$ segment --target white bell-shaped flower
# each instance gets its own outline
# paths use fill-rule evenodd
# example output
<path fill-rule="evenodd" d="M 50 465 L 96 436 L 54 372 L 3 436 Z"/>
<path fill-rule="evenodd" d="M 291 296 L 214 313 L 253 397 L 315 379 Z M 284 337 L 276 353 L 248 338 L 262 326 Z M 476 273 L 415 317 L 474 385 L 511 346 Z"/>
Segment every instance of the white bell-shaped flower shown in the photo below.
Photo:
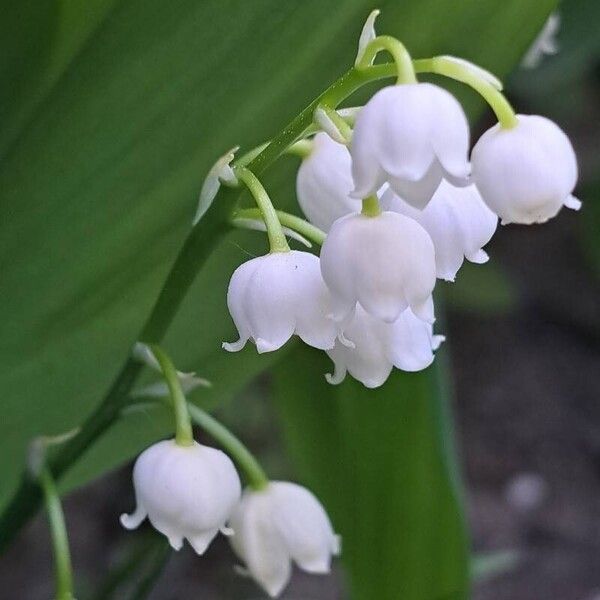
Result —
<path fill-rule="evenodd" d="M 255 343 L 259 353 L 277 350 L 296 334 L 307 344 L 320 349 L 333 348 L 337 334 L 336 324 L 329 317 L 331 310 L 331 297 L 321 275 L 319 259 L 310 253 L 298 251 L 274 253 L 249 260 L 236 269 L 230 281 L 227 297 L 228 307 L 239 333 L 240 339 L 234 343 L 224 343 L 223 347 L 229 351 L 239 351 L 250 338 Z"/>
<path fill-rule="evenodd" d="M 422 210 L 417 209 L 403 200 L 389 188 L 383 195 L 380 203 L 385 209 L 400 213 L 417 221 L 429 234 L 434 244 L 437 277 L 449 281 L 453 281 L 465 258 L 474 263 L 486 263 L 489 257 L 482 247 L 490 241 L 496 229 L 498 218 L 483 201 L 475 185 L 458 188 L 443 180 L 429 204 Z"/>
<path fill-rule="evenodd" d="M 577 160 L 572 146 L 567 136 L 555 123 L 545 117 L 534 115 L 517 115 L 518 123 L 514 128 L 506 129 L 497 124 L 484 133 L 474 147 L 471 156 L 474 181 L 487 205 L 500 217 L 503 224 L 514 223 L 527 224 L 542 223 L 555 216 L 563 205 L 578 211 L 582 203 L 571 195 L 578 178 Z"/>
<path fill-rule="evenodd" d="M 423 208 L 431 198 L 443 177 L 457 185 L 465 185 L 470 171 L 468 160 L 469 136 L 469 126 L 461 105 L 450 93 L 435 85 L 426 83 L 396 85 L 384 88 L 375 94 L 359 113 L 355 125 L 350 150 L 352 158 L 352 171 L 355 187 L 350 196 L 357 198 L 363 198 L 375 193 L 386 182 L 406 201 L 418 208 Z"/>
<path fill-rule="evenodd" d="M 327 353 L 334 363 L 334 373 L 325 375 L 330 384 L 340 384 L 348 373 L 368 388 L 376 388 L 384 384 L 394 367 L 404 371 L 420 371 L 429 366 L 434 360 L 434 352 L 444 340 L 444 336 L 434 335 L 432 325 L 416 317 L 410 309 L 405 310 L 394 323 L 386 323 L 373 317 L 358 307 L 351 321 L 345 328 L 345 337 L 355 345 L 338 343 Z M 429 298 L 430 311 L 433 315 L 433 300 Z"/>
<path fill-rule="evenodd" d="M 198 554 L 203 554 L 212 540 L 224 526 L 241 496 L 241 485 L 236 469 L 228 456 L 219 450 L 196 443 L 190 446 L 180 446 L 172 439 L 153 444 L 139 456 L 132 471 L 137 506 L 133 514 L 122 514 L 120 520 L 125 529 L 136 529 L 147 516 L 155 529 L 166 536 L 171 546 L 176 550 L 181 549 L 184 537 Z"/>
<path fill-rule="evenodd" d="M 297 198 L 302 210 L 310 222 L 324 231 L 328 231 L 335 220 L 342 216 L 360 209 L 360 201 L 350 197 L 350 193 L 353 188 L 353 183 L 351 171 L 351 159 L 347 147 L 335 141 L 325 133 L 318 133 L 314 138 L 310 155 L 304 159 L 298 171 L 296 184 Z"/>
<path fill-rule="evenodd" d="M 339 322 L 349 317 L 358 302 L 367 312 L 376 318 L 391 323 L 395 321 L 406 308 L 410 307 L 419 318 L 429 322 L 433 322 L 429 299 L 436 283 L 436 271 L 434 246 L 427 232 L 414 220 L 394 212 L 385 211 L 374 217 L 353 213 L 337 220 L 333 225 L 322 247 L 321 256 L 321 269 L 325 282 L 331 291 L 334 319 Z"/>
<path fill-rule="evenodd" d="M 324 574 L 330 571 L 331 558 L 340 553 L 340 539 L 334 532 L 326 512 L 315 496 L 305 488 L 289 482 L 270 482 L 266 489 L 258 491 L 246 489 L 229 522 L 233 534 L 229 539 L 234 550 L 244 563 L 249 573 L 271 597 L 278 597 L 290 580 L 292 560 L 307 573 Z"/>

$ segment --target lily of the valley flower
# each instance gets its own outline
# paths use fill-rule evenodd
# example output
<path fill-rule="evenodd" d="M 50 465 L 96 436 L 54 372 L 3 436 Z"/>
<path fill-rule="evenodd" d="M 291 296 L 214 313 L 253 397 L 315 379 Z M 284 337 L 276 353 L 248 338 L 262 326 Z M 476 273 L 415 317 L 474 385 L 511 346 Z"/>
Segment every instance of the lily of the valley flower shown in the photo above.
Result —
<path fill-rule="evenodd" d="M 517 115 L 518 123 L 515 127 L 508 129 L 496 125 L 483 134 L 473 149 L 471 156 L 474 181 L 487 205 L 500 217 L 503 224 L 513 223 L 528 224 L 545 222 L 556 215 L 563 205 L 577 211 L 582 203 L 572 196 L 578 175 L 577 160 L 572 146 L 567 136 L 555 123 L 545 117 L 534 115 Z"/>
<path fill-rule="evenodd" d="M 314 138 L 313 144 L 310 154 L 303 161 L 298 171 L 296 184 L 297 198 L 302 210 L 310 222 L 327 232 L 335 220 L 349 213 L 360 210 L 360 200 L 349 197 L 353 187 L 350 155 L 346 146 L 332 140 L 330 136 L 325 133 L 318 133 Z"/>
<path fill-rule="evenodd" d="M 434 322 L 429 299 L 436 283 L 436 271 L 434 246 L 427 232 L 414 220 L 393 212 L 386 211 L 374 217 L 353 213 L 339 219 L 333 225 L 323 245 L 321 255 L 321 270 L 325 281 L 331 292 L 333 307 L 332 317 L 339 322 L 350 316 L 358 302 L 371 316 L 392 324 L 406 308 L 410 307 L 417 316 L 425 321 Z"/>
<path fill-rule="evenodd" d="M 272 253 L 249 260 L 236 269 L 230 281 L 227 297 L 228 307 L 239 333 L 239 340 L 233 343 L 224 343 L 223 348 L 229 351 L 240 351 L 249 339 L 254 341 L 259 353 L 277 350 L 296 333 L 305 343 L 320 349 L 333 348 L 337 334 L 336 324 L 328 316 L 331 312 L 331 301 L 330 294 L 322 278 L 317 257 L 309 253 L 298 251 Z"/>
<path fill-rule="evenodd" d="M 326 352 L 334 363 L 334 373 L 325 375 L 330 384 L 339 384 L 344 380 L 347 372 L 368 388 L 375 388 L 383 385 L 389 376 L 393 367 L 410 372 L 419 371 L 429 366 L 434 360 L 434 352 L 444 340 L 443 336 L 433 335 L 432 325 L 423 321 L 415 316 L 410 309 L 405 310 L 394 323 L 386 323 L 373 317 L 358 306 L 353 318 L 345 330 L 345 336 L 355 347 L 337 342 L 335 348 Z M 433 314 L 433 301 L 429 298 L 430 310 Z"/>
<path fill-rule="evenodd" d="M 266 591 L 272 597 L 278 597 L 290 580 L 292 560 L 304 571 L 315 574 L 324 574 L 330 571 L 331 558 L 340 553 L 340 540 L 333 530 L 326 512 L 313 494 L 301 486 L 287 482 L 270 482 L 266 488 L 261 490 L 246 489 L 229 522 L 233 534 L 229 539 L 234 550 L 244 563 L 249 573 Z"/>
<path fill-rule="evenodd" d="M 387 181 L 397 194 L 416 207 L 424 208 L 444 177 L 456 185 L 465 185 L 470 171 L 468 160 L 469 128 L 463 109 L 459 103 L 450 93 L 439 87 L 428 83 L 413 83 L 389 86 L 376 93 L 359 113 L 355 125 L 350 151 L 352 158 L 352 170 L 355 187 L 350 196 L 357 198 L 364 198 L 375 193 Z"/>
<path fill-rule="evenodd" d="M 136 529 L 147 516 L 155 529 L 167 537 L 171 546 L 176 550 L 181 549 L 184 537 L 199 555 L 203 554 L 212 540 L 225 525 L 241 495 L 241 484 L 235 468 L 228 456 L 219 450 L 195 443 L 189 446 L 178 445 L 173 439 L 153 444 L 139 456 L 134 466 L 133 479 L 137 505 L 134 513 L 121 515 L 121 524 L 128 529 Z"/>
<path fill-rule="evenodd" d="M 401 199 L 389 188 L 381 198 L 382 205 L 387 209 L 414 219 L 429 233 L 434 245 L 437 277 L 449 281 L 453 281 L 465 258 L 474 263 L 483 263 L 490 259 L 482 247 L 490 241 L 497 227 L 497 217 L 484 203 L 475 185 L 458 188 L 443 180 L 429 204 L 422 210 L 417 209 Z"/>

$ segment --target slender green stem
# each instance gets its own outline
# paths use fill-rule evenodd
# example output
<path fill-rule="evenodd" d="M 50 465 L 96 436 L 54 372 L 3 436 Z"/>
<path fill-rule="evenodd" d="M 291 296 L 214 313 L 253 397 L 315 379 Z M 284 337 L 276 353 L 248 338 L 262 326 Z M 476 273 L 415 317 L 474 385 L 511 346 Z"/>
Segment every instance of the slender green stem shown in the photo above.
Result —
<path fill-rule="evenodd" d="M 187 402 L 183 392 L 175 366 L 168 355 L 157 345 L 153 343 L 150 347 L 160 366 L 168 387 L 175 417 L 176 431 L 175 440 L 178 445 L 185 446 L 190 446 L 194 444 L 193 434 L 190 416 L 187 409 Z"/>
<path fill-rule="evenodd" d="M 377 195 L 370 195 L 362 200 L 362 215 L 370 217 L 375 217 L 381 214 L 381 209 L 379 201 Z"/>
<path fill-rule="evenodd" d="M 257 491 L 263 489 L 268 485 L 269 481 L 264 471 L 257 460 L 240 440 L 222 424 L 209 414 L 192 403 L 188 403 L 188 410 L 194 422 L 203 429 L 220 444 L 238 465 L 246 477 L 250 486 Z"/>
<path fill-rule="evenodd" d="M 268 194 L 258 178 L 248 169 L 244 167 L 236 167 L 235 172 L 237 177 L 245 184 L 255 200 L 261 213 L 266 226 L 271 252 L 288 252 L 290 249 L 276 211 Z"/>
<path fill-rule="evenodd" d="M 376 55 L 381 51 L 387 51 L 392 57 L 395 63 L 397 71 L 397 84 L 410 83 L 415 83 L 417 80 L 410 55 L 403 44 L 398 40 L 391 36 L 378 36 L 370 42 L 366 47 L 357 68 L 364 69 L 370 66 Z"/>
<path fill-rule="evenodd" d="M 518 124 L 518 120 L 512 107 L 504 95 L 488 81 L 477 75 L 466 66 L 445 57 L 434 57 L 434 58 L 414 60 L 415 72 L 422 72 L 439 74 L 457 80 L 470 86 L 483 97 L 495 113 L 502 128 L 509 129 L 514 127 Z"/>
<path fill-rule="evenodd" d="M 232 228 L 230 220 L 239 198 L 239 189 L 221 186 L 218 198 L 214 201 L 203 217 L 192 229 L 182 246 L 174 262 L 153 308 L 137 340 L 146 343 L 160 342 L 177 312 L 196 275 L 218 244 Z M 247 166 L 253 173 L 260 174 L 266 169 L 312 126 L 314 111 L 321 103 L 335 108 L 344 100 L 364 85 L 380 79 L 394 77 L 397 71 L 394 64 L 381 64 L 359 69 L 352 68 L 329 87 L 290 122 L 281 131 L 258 155 L 254 156 Z M 142 369 L 142 364 L 128 357 L 113 383 L 100 403 L 84 422 L 79 433 L 62 447 L 48 462 L 48 467 L 57 481 L 118 418 Z M 39 509 L 42 497 L 39 485 L 24 473 L 18 488 L 0 517 L 0 552 L 4 550 L 33 514 Z"/>
<path fill-rule="evenodd" d="M 59 496 L 50 471 L 44 466 L 39 475 L 39 483 L 43 491 L 49 523 L 54 554 L 56 587 L 56 600 L 73 600 L 73 581 L 71 559 L 68 538 L 64 516 Z"/>
<path fill-rule="evenodd" d="M 310 241 L 319 245 L 322 245 L 326 237 L 326 233 L 300 217 L 288 213 L 283 211 L 277 210 L 277 216 L 282 226 L 290 228 L 299 233 Z M 251 209 L 240 209 L 234 214 L 234 218 L 251 219 L 262 219 L 262 214 L 259 209 Z"/>

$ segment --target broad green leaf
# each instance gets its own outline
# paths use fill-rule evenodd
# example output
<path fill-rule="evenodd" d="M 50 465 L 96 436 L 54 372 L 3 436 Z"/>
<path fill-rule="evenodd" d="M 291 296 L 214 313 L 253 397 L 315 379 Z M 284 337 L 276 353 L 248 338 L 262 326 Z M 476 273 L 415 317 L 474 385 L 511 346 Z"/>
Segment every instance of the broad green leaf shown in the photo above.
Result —
<path fill-rule="evenodd" d="M 465 261 L 459 272 L 456 283 L 443 284 L 444 299 L 450 308 L 457 310 L 482 314 L 499 314 L 509 312 L 517 303 L 517 294 L 513 282 L 501 266 L 492 260 L 484 265 L 478 265 Z"/>
<path fill-rule="evenodd" d="M 276 368 L 275 391 L 284 426 L 284 433 L 303 480 L 322 498 L 343 540 L 343 559 L 348 569 L 353 597 L 357 599 L 465 599 L 468 593 L 468 548 L 456 480 L 451 475 L 454 471 L 452 441 L 448 434 L 448 408 L 431 369 L 415 374 L 395 372 L 385 385 L 374 393 L 348 377 L 340 386 L 327 385 L 322 374 L 331 370 L 331 362 L 322 354 L 301 346 Z"/>
<path fill-rule="evenodd" d="M 60 78 L 89 37 L 102 22 L 114 4 L 116 0 L 89 0 L 84 3 L 73 0 L 24 0 L 20 3 L 4 2 L 0 27 L 0 84 L 3 90 L 11 90 L 11 94 L 3 94 L 0 98 L 0 115 L 3 126 L 0 135 L 0 156 L 4 155 L 47 95 Z"/>

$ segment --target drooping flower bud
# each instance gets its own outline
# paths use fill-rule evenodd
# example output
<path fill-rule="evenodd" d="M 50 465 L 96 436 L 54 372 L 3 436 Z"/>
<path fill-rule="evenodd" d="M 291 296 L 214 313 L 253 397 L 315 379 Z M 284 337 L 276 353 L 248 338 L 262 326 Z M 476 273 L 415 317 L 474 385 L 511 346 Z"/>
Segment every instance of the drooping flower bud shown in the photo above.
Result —
<path fill-rule="evenodd" d="M 434 361 L 434 352 L 445 337 L 433 334 L 432 325 L 423 321 L 415 316 L 410 309 L 405 310 L 394 323 L 386 323 L 373 317 L 358 307 L 351 321 L 344 331 L 346 339 L 354 343 L 354 348 L 349 344 L 336 343 L 334 349 L 326 352 L 334 363 L 334 373 L 325 375 L 330 384 L 340 384 L 344 379 L 347 372 L 368 388 L 375 388 L 383 385 L 389 376 L 394 366 L 400 370 L 412 372 L 423 370 Z M 430 311 L 433 315 L 433 302 L 430 297 Z"/>
<path fill-rule="evenodd" d="M 353 213 L 337 220 L 333 225 L 323 245 L 321 255 L 321 270 L 325 281 L 331 292 L 333 307 L 332 315 L 336 321 L 342 321 L 350 315 L 358 302 L 373 317 L 391 323 L 395 321 L 406 308 L 410 307 L 419 318 L 433 323 L 429 300 L 436 281 L 436 271 L 434 246 L 427 232 L 414 220 L 393 212 L 386 211 L 374 217 Z"/>
<path fill-rule="evenodd" d="M 219 450 L 196 443 L 190 446 L 180 446 L 172 439 L 153 444 L 139 456 L 134 466 L 133 479 L 137 505 L 134 513 L 121 515 L 120 521 L 126 529 L 136 529 L 147 516 L 155 529 L 167 537 L 171 546 L 176 550 L 181 549 L 184 537 L 198 554 L 203 554 L 212 540 L 225 525 L 241 495 L 241 484 L 235 468 L 228 456 Z"/>
<path fill-rule="evenodd" d="M 360 209 L 360 201 L 350 197 L 350 193 L 353 188 L 350 154 L 345 146 L 332 140 L 326 133 L 319 133 L 314 137 L 312 149 L 308 157 L 304 159 L 298 171 L 296 184 L 297 198 L 302 210 L 310 222 L 327 232 L 335 220 L 342 216 Z"/>
<path fill-rule="evenodd" d="M 437 277 L 449 281 L 453 281 L 465 258 L 472 262 L 481 264 L 490 259 L 482 247 L 490 241 L 497 227 L 497 217 L 484 203 L 475 185 L 458 188 L 443 180 L 429 204 L 422 210 L 417 209 L 405 202 L 390 189 L 385 192 L 380 202 L 385 209 L 400 213 L 417 221 L 429 234 L 434 244 Z"/>
<path fill-rule="evenodd" d="M 556 215 L 563 205 L 575 210 L 579 209 L 582 203 L 571 195 L 577 181 L 578 169 L 575 154 L 569 139 L 555 123 L 545 117 L 534 115 L 517 115 L 518 123 L 514 128 L 506 129 L 497 124 L 484 133 L 474 147 L 471 156 L 474 181 L 487 205 L 500 217 L 503 224 L 513 223 L 528 224 L 545 222 Z"/>
<path fill-rule="evenodd" d="M 386 181 L 398 195 L 417 208 L 423 208 L 431 198 L 444 177 L 456 185 L 465 185 L 470 171 L 468 160 L 469 128 L 463 109 L 459 103 L 450 93 L 439 87 L 428 83 L 416 83 L 389 86 L 376 93 L 359 113 L 355 125 L 350 151 L 352 158 L 352 171 L 355 187 L 350 196 L 357 198 L 363 198 L 375 193 Z"/>
<path fill-rule="evenodd" d="M 234 550 L 244 563 L 249 573 L 271 597 L 278 597 L 290 580 L 292 561 L 306 572 L 317 574 L 327 574 L 330 570 L 331 557 L 340 554 L 340 540 L 333 530 L 327 514 L 315 496 L 305 488 L 289 482 L 271 482 L 265 489 L 257 491 L 246 489 L 229 522 L 234 534 L 229 539 Z"/>
<path fill-rule="evenodd" d="M 249 260 L 236 269 L 230 281 L 227 297 L 228 307 L 239 333 L 239 341 L 232 343 L 224 343 L 223 347 L 229 351 L 240 351 L 249 339 L 255 342 L 259 353 L 277 350 L 296 333 L 305 343 L 320 349 L 333 348 L 337 334 L 337 326 L 328 316 L 331 312 L 331 298 L 320 272 L 319 259 L 310 253 L 298 251 L 291 251 L 271 254 Z"/>

